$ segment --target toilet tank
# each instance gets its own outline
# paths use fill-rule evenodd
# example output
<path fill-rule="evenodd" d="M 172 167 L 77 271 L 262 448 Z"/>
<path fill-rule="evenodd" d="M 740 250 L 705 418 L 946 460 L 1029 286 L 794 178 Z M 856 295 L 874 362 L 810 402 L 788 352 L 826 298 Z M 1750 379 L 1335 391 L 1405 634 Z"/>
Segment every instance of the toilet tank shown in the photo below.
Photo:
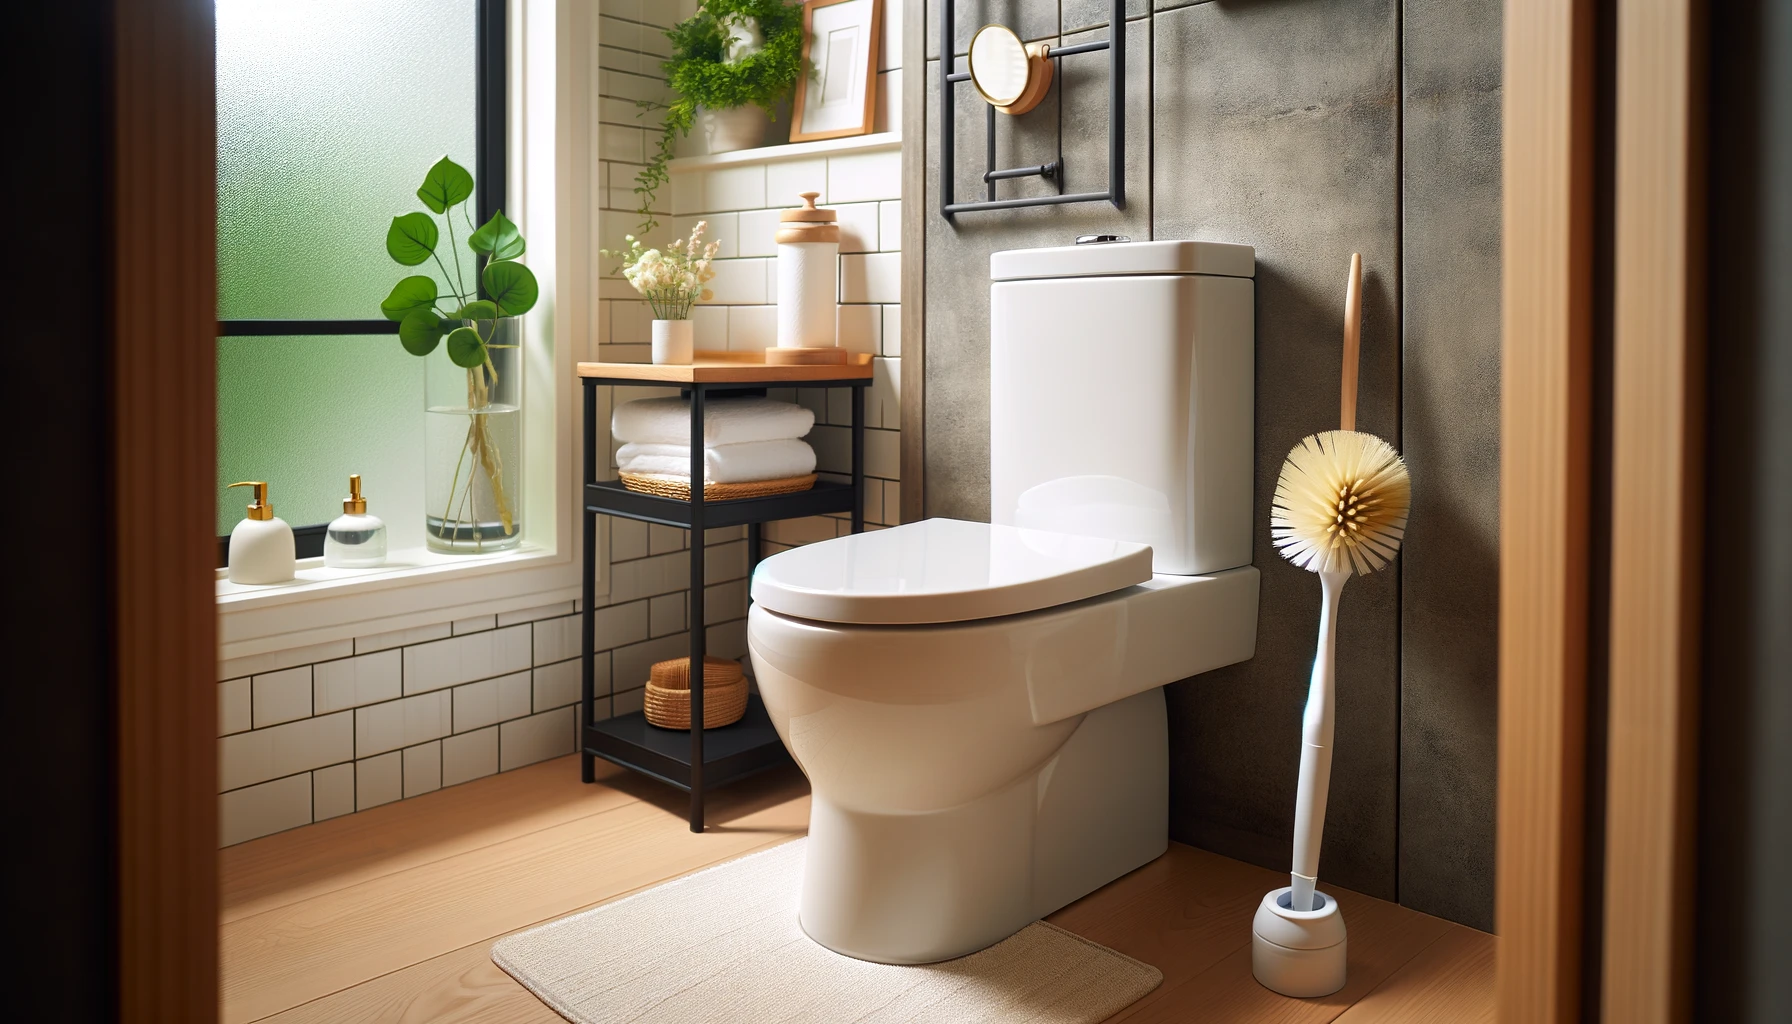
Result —
<path fill-rule="evenodd" d="M 991 258 L 991 518 L 993 523 L 1145 543 L 1152 547 L 1154 573 L 1202 574 L 1250 564 L 1251 543 L 1254 358 L 1253 247 L 1198 241 L 1114 242 L 995 252 Z"/>

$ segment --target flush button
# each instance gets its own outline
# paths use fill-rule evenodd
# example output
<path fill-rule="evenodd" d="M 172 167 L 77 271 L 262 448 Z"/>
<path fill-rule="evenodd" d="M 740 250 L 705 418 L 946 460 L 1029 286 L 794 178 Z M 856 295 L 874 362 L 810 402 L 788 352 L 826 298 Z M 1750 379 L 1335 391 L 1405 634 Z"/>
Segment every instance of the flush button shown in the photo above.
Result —
<path fill-rule="evenodd" d="M 1110 234 L 1092 234 L 1079 236 L 1075 240 L 1076 245 L 1095 244 L 1122 243 L 1131 241 L 1130 237 L 1126 236 Z"/>

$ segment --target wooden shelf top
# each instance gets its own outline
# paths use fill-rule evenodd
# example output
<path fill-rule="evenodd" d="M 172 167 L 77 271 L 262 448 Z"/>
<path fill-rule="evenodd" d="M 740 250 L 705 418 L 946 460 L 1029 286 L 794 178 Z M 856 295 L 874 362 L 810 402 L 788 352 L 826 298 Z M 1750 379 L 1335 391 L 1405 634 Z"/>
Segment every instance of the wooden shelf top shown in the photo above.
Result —
<path fill-rule="evenodd" d="M 577 364 L 578 376 L 623 379 L 672 384 L 707 383 L 742 383 L 771 384 L 803 381 L 869 379 L 873 376 L 872 355 L 865 353 L 848 353 L 846 363 L 837 365 L 767 365 L 759 352 L 697 351 L 691 365 L 659 365 L 647 363 L 581 362 Z"/>

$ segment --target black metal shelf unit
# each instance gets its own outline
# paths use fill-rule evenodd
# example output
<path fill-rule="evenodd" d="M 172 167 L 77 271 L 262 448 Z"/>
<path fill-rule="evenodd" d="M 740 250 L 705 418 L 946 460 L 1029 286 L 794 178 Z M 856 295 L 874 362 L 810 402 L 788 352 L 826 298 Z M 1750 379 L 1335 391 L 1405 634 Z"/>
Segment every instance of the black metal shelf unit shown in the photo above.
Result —
<path fill-rule="evenodd" d="M 633 377 L 582 376 L 584 388 L 583 457 L 582 692 L 580 734 L 582 780 L 595 781 L 595 758 L 602 758 L 690 793 L 689 826 L 694 833 L 704 829 L 704 795 L 707 791 L 786 762 L 789 757 L 756 694 L 750 697 L 745 717 L 724 729 L 703 729 L 702 671 L 692 671 L 691 728 L 687 734 L 647 724 L 642 712 L 595 721 L 594 608 L 597 515 L 606 514 L 690 530 L 689 653 L 691 666 L 701 666 L 707 651 L 704 623 L 705 529 L 746 525 L 749 577 L 758 559 L 761 523 L 811 515 L 850 512 L 853 533 L 864 530 L 864 397 L 869 377 L 798 381 L 779 380 L 681 383 L 690 405 L 692 499 L 677 500 L 627 490 L 618 480 L 600 479 L 596 387 L 606 385 L 640 386 L 654 383 Z M 706 398 L 772 388 L 851 388 L 851 484 L 821 481 L 809 492 L 715 502 L 703 500 L 703 413 Z"/>

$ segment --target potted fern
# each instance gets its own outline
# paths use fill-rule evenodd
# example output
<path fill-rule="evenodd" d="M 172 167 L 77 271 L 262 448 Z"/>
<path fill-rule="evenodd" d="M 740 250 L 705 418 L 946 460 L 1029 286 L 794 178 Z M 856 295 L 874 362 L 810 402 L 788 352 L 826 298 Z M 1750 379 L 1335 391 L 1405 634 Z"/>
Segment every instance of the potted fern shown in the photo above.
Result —
<path fill-rule="evenodd" d="M 662 65 L 675 98 L 667 105 L 642 100 L 643 109 L 664 109 L 660 138 L 647 164 L 636 177 L 642 223 L 636 234 L 646 236 L 658 225 L 651 210 L 659 188 L 668 180 L 667 167 L 677 142 L 700 123 L 711 154 L 763 145 L 768 123 L 776 118 L 778 106 L 789 97 L 802 71 L 803 4 L 784 0 L 704 0 L 694 16 L 666 30 L 672 53 Z"/>
<path fill-rule="evenodd" d="M 466 208 L 475 191 L 470 172 L 445 156 L 430 169 L 416 194 L 430 212 L 442 218 L 447 245 L 432 215 L 418 211 L 394 217 L 385 236 L 388 254 L 403 267 L 433 265 L 444 285 L 426 273 L 403 278 L 380 305 L 385 318 L 399 323 L 399 339 L 407 353 L 426 358 L 442 347 L 445 357 L 425 360 L 426 441 L 425 456 L 425 532 L 430 549 L 447 552 L 492 552 L 520 544 L 520 419 L 522 366 L 518 318 L 535 306 L 539 286 L 531 271 L 517 260 L 527 248 L 517 226 L 499 210 L 476 229 Z M 475 271 L 476 286 L 467 285 L 452 211 L 459 206 L 469 252 L 463 265 Z"/>

